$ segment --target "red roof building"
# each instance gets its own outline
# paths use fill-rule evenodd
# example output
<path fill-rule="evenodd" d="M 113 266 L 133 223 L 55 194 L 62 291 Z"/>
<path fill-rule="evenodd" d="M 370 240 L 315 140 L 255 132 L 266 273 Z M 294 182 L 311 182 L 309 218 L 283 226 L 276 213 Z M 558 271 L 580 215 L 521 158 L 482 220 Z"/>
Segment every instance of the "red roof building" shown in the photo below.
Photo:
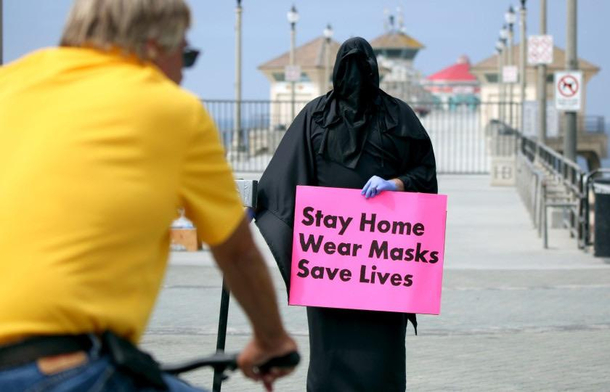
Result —
<path fill-rule="evenodd" d="M 471 64 L 467 56 L 464 55 L 459 58 L 456 63 L 442 70 L 427 77 L 424 82 L 425 88 L 429 91 L 442 102 L 457 101 L 468 101 L 477 100 L 480 93 L 480 83 L 476 77 L 470 71 Z"/>

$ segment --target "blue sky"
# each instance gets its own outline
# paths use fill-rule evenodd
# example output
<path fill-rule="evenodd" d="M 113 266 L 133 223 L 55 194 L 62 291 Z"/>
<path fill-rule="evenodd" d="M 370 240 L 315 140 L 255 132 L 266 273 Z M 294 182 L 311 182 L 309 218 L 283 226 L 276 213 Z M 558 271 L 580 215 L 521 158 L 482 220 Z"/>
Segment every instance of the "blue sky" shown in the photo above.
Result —
<path fill-rule="evenodd" d="M 461 54 L 467 54 L 474 64 L 492 55 L 504 13 L 510 4 L 517 8 L 519 1 L 497 0 L 359 0 L 344 1 L 334 0 L 269 0 L 261 1 L 243 0 L 243 83 L 244 99 L 268 99 L 269 83 L 256 67 L 288 50 L 290 42 L 286 13 L 293 3 L 301 15 L 297 27 L 297 46 L 320 35 L 327 23 L 331 23 L 338 41 L 357 35 L 370 40 L 383 33 L 384 9 L 395 10 L 397 6 L 403 7 L 406 32 L 427 46 L 416 57 L 415 66 L 426 76 L 454 63 Z M 235 0 L 190 0 L 196 23 L 188 36 L 192 44 L 204 50 L 203 56 L 195 69 L 187 73 L 185 87 L 207 99 L 232 99 L 233 93 L 235 58 L 234 42 Z M 38 48 L 55 45 L 58 40 L 71 0 L 4 0 L 4 61 L 10 61 Z M 588 85 L 587 106 L 588 114 L 603 115 L 610 120 L 610 107 L 607 103 L 607 92 L 610 88 L 610 53 L 607 49 L 607 19 L 610 14 L 610 0 L 578 0 L 578 55 L 600 67 L 601 71 Z M 548 0 L 548 30 L 558 46 L 565 48 L 566 0 Z M 539 34 L 539 0 L 528 0 L 528 34 Z"/>

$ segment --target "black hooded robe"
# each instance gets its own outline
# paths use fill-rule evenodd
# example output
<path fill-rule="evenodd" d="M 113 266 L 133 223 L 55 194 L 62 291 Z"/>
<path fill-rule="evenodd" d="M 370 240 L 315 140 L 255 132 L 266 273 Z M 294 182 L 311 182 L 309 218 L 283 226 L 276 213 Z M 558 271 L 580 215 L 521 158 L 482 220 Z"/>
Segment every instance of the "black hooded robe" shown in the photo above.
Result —
<path fill-rule="evenodd" d="M 404 183 L 405 191 L 436 193 L 437 187 L 434 155 L 429 137 L 413 111 L 407 104 L 386 94 L 378 88 L 379 80 L 375 56 L 369 44 L 361 38 L 351 38 L 340 47 L 333 75 L 335 90 L 312 101 L 301 111 L 287 131 L 260 181 L 256 223 L 270 248 L 288 288 L 289 284 L 296 185 L 306 185 L 361 189 L 372 175 L 377 175 L 385 179 L 398 178 Z M 310 361 L 306 389 L 311 392 L 328 391 L 350 392 L 355 391 L 404 391 L 406 387 L 405 333 L 408 319 L 416 326 L 414 315 L 399 313 L 308 307 L 307 311 L 310 337 Z M 369 100 L 353 100 L 353 86 L 361 87 L 370 80 L 372 84 L 359 89 Z M 341 95 L 351 94 L 345 101 Z"/>

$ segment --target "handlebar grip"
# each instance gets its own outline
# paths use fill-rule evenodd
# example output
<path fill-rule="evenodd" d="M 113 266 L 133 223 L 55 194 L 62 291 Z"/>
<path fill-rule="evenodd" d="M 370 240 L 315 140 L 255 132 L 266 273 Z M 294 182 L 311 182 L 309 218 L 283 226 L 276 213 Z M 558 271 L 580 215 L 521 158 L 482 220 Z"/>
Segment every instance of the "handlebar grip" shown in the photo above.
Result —
<path fill-rule="evenodd" d="M 217 353 L 211 356 L 193 360 L 179 364 L 171 365 L 164 365 L 160 367 L 162 371 L 170 374 L 175 375 L 197 369 L 201 367 L 212 367 L 216 371 L 224 372 L 226 370 L 235 370 L 237 367 L 237 354 Z"/>
<path fill-rule="evenodd" d="M 273 358 L 258 367 L 259 371 L 264 374 L 269 372 L 271 368 L 289 368 L 294 367 L 298 365 L 300 361 L 300 355 L 297 351 L 293 351 L 283 356 Z"/>

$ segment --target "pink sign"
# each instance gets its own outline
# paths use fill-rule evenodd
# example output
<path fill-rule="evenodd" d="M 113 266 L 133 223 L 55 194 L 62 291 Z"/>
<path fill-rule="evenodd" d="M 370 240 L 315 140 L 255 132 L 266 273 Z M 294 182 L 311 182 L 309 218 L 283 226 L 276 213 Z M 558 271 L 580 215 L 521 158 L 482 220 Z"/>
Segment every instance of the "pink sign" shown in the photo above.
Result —
<path fill-rule="evenodd" d="M 384 192 L 368 200 L 356 189 L 298 186 L 296 198 L 289 305 L 309 306 L 431 314 L 439 314 L 441 294 L 444 252 L 447 196 L 441 195 L 401 192 Z"/>

